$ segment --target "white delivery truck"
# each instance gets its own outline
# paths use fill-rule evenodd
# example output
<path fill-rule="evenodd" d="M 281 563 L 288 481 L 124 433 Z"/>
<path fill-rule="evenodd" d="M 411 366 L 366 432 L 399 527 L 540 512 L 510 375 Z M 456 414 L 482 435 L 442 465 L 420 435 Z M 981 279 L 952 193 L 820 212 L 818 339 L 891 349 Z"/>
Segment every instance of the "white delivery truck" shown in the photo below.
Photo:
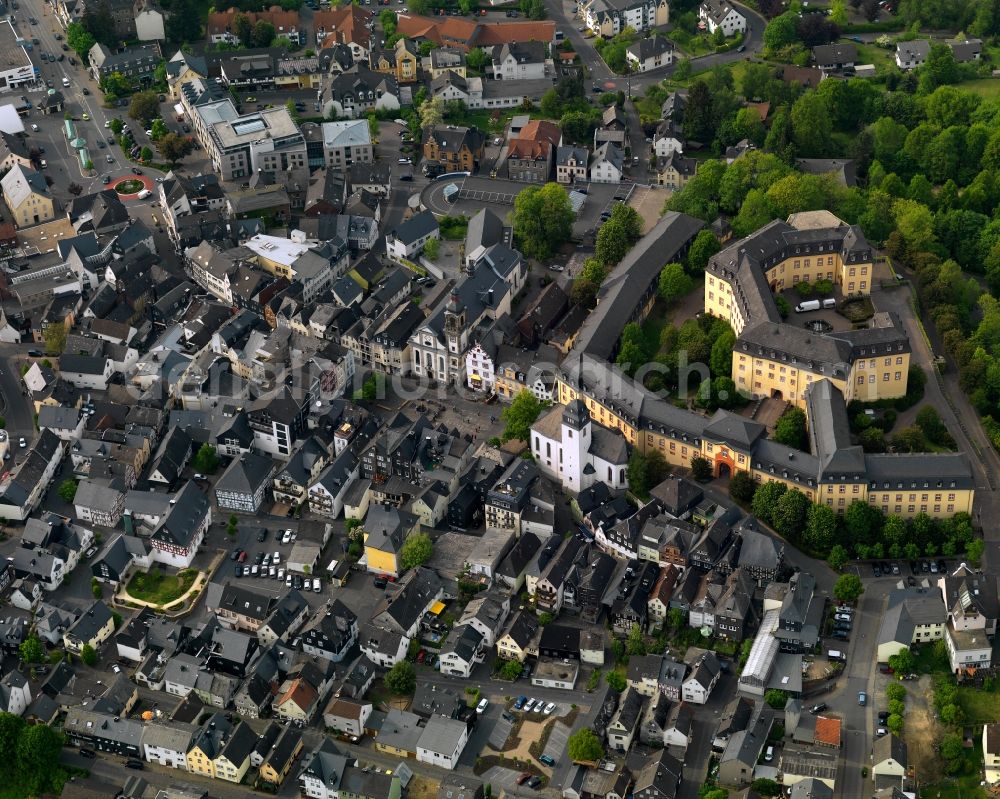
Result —
<path fill-rule="evenodd" d="M 821 300 L 809 300 L 799 304 L 795 307 L 795 311 L 798 313 L 817 310 L 821 307 Z"/>

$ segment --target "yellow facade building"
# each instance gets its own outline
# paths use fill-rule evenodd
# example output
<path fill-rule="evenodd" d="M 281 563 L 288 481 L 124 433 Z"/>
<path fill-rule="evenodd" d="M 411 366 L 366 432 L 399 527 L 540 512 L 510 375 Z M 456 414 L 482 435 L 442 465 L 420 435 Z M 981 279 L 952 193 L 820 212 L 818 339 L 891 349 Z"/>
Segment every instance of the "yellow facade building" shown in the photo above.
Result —
<path fill-rule="evenodd" d="M 796 323 L 783 321 L 773 294 L 805 282 L 832 281 L 845 298 L 870 295 L 873 279 L 873 251 L 858 227 L 846 225 L 827 211 L 794 214 L 786 221 L 773 221 L 744 239 L 732 243 L 710 259 L 705 275 L 705 312 L 729 322 L 737 336 L 731 376 L 739 389 L 754 397 L 776 397 L 804 407 L 806 391 L 815 380 L 830 380 L 849 401 L 856 399 L 867 402 L 903 396 L 906 392 L 910 353 L 909 342 L 899 320 L 889 313 L 877 313 L 867 328 L 831 333 L 814 332 Z"/>
<path fill-rule="evenodd" d="M 565 361 L 557 385 L 558 402 L 564 404 L 579 398 L 586 404 L 592 420 L 620 432 L 629 444 L 645 454 L 656 450 L 672 465 L 689 467 L 693 458 L 702 457 L 711 462 L 714 476 L 725 477 L 744 471 L 760 483 L 778 481 L 803 493 L 810 500 L 843 512 L 855 499 L 870 503 L 884 512 L 910 518 L 921 512 L 940 519 L 958 512 L 971 512 L 974 496 L 974 483 L 969 460 L 961 453 L 923 454 L 864 454 L 859 446 L 851 444 L 844 395 L 832 380 L 815 380 L 806 393 L 805 402 L 811 443 L 810 452 L 801 452 L 767 439 L 765 426 L 740 415 L 721 410 L 710 417 L 679 408 L 653 394 L 609 364 L 580 354 Z"/>

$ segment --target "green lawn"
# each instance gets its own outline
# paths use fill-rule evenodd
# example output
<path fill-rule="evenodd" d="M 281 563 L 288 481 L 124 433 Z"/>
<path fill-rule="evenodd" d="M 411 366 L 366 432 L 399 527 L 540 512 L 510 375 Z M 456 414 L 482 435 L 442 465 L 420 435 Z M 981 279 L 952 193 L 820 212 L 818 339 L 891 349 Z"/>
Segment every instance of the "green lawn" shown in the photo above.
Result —
<path fill-rule="evenodd" d="M 979 95 L 985 99 L 991 100 L 1000 97 L 1000 79 L 992 78 L 982 78 L 977 80 L 967 81 L 956 85 L 959 89 L 972 92 Z"/>
<path fill-rule="evenodd" d="M 980 786 L 982 763 L 981 741 L 978 737 L 975 747 L 965 750 L 965 763 L 961 774 L 943 779 L 939 782 L 922 787 L 919 792 L 918 799 L 986 799 L 987 794 Z"/>
<path fill-rule="evenodd" d="M 689 36 L 684 32 L 675 30 L 668 33 L 667 38 L 671 40 L 682 53 L 686 57 L 695 57 L 714 52 L 715 47 L 707 35 L 699 35 Z"/>
<path fill-rule="evenodd" d="M 127 586 L 127 591 L 133 598 L 159 605 L 164 605 L 176 599 L 182 595 L 191 587 L 197 575 L 197 571 L 193 569 L 187 569 L 174 574 L 167 574 L 158 570 L 153 570 L 146 574 L 138 574 L 134 576 Z"/>
<path fill-rule="evenodd" d="M 857 48 L 858 54 L 858 64 L 871 64 L 875 66 L 877 70 L 895 67 L 894 51 L 878 47 L 873 44 L 852 42 L 849 38 L 842 38 L 840 43 L 852 43 Z"/>
<path fill-rule="evenodd" d="M 915 671 L 922 674 L 934 675 L 940 673 L 950 673 L 950 667 L 946 652 L 943 645 L 937 646 L 933 644 L 924 644 L 919 646 L 911 647 L 916 663 Z"/>
<path fill-rule="evenodd" d="M 985 691 L 981 689 L 964 687 L 959 686 L 958 691 L 958 702 L 965 716 L 966 724 L 977 725 L 1000 722 L 1000 692 L 996 689 L 989 691 Z"/>

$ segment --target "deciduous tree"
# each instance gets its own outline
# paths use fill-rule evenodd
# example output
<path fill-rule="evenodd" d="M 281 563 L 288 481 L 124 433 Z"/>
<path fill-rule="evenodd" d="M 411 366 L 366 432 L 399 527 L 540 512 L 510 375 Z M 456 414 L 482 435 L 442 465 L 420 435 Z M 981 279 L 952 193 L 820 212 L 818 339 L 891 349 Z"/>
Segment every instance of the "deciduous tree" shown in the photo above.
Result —
<path fill-rule="evenodd" d="M 158 143 L 158 148 L 162 157 L 169 163 L 173 165 L 177 163 L 192 151 L 193 145 L 190 139 L 180 134 L 173 132 L 169 132 L 162 137 Z"/>
<path fill-rule="evenodd" d="M 78 485 L 75 479 L 67 479 L 60 483 L 58 490 L 59 497 L 66 503 L 72 503 L 76 494 Z"/>
<path fill-rule="evenodd" d="M 521 191 L 515 199 L 513 218 L 514 234 L 519 247 L 525 254 L 540 260 L 546 260 L 565 242 L 570 238 L 574 217 L 568 194 L 564 187 L 554 182 L 541 187 L 531 186 Z"/>
<path fill-rule="evenodd" d="M 747 472 L 739 471 L 732 475 L 729 484 L 729 492 L 731 497 L 738 502 L 745 504 L 751 502 L 758 485 Z"/>
<path fill-rule="evenodd" d="M 99 658 L 97 653 L 93 646 L 88 643 L 82 646 L 80 653 L 80 658 L 85 665 L 93 667 L 98 663 Z"/>
<path fill-rule="evenodd" d="M 192 466 L 198 473 L 205 474 L 213 474 L 219 469 L 219 459 L 215 447 L 207 443 L 202 445 L 195 454 L 192 460 Z"/>
<path fill-rule="evenodd" d="M 505 442 L 513 439 L 529 442 L 531 425 L 536 421 L 542 409 L 542 404 L 531 391 L 524 389 L 514 398 L 512 403 L 501 411 L 501 417 L 506 425 L 502 438 Z"/>
<path fill-rule="evenodd" d="M 406 660 L 402 660 L 398 662 L 388 671 L 383 679 L 385 686 L 396 695 L 412 695 L 415 689 L 416 683 L 416 676 L 413 664 Z"/>
<path fill-rule="evenodd" d="M 683 266 L 679 263 L 668 263 L 661 271 L 659 278 L 659 293 L 661 298 L 669 304 L 673 304 L 693 289 L 693 281 L 686 273 Z"/>
<path fill-rule="evenodd" d="M 37 635 L 33 634 L 27 637 L 19 646 L 19 652 L 20 658 L 23 662 L 28 664 L 39 663 L 43 661 L 45 656 L 44 650 L 40 640 Z"/>
<path fill-rule="evenodd" d="M 864 589 L 859 576 L 853 573 L 848 573 L 840 576 L 834 586 L 833 592 L 835 597 L 842 602 L 852 603 L 856 601 L 860 596 Z"/>
<path fill-rule="evenodd" d="M 806 447 L 806 419 L 805 414 L 800 408 L 792 407 L 782 413 L 776 424 L 773 439 L 779 443 L 803 451 Z"/>
<path fill-rule="evenodd" d="M 576 762 L 598 762 L 603 758 L 604 748 L 600 739 L 592 728 L 584 727 L 570 735 L 567 742 L 567 750 L 571 759 Z M 611 685 L 611 675 L 617 672 L 611 672 L 607 675 L 609 685 Z"/>
<path fill-rule="evenodd" d="M 429 536 L 425 533 L 411 533 L 404 542 L 400 552 L 400 564 L 403 569 L 408 569 L 420 566 L 429 561 L 433 554 L 433 545 Z"/>
<path fill-rule="evenodd" d="M 129 115 L 131 118 L 141 122 L 145 126 L 149 126 L 152 120 L 160 116 L 158 95 L 153 92 L 138 92 L 132 96 L 129 108 Z"/>

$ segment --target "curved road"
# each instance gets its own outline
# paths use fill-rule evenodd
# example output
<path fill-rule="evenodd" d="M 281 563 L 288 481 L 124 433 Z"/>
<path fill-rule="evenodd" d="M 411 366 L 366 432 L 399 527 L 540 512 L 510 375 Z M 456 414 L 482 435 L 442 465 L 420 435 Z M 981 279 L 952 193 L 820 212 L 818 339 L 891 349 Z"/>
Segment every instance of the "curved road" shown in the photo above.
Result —
<path fill-rule="evenodd" d="M 647 87 L 658 83 L 673 74 L 675 65 L 626 76 L 617 75 L 610 70 L 592 45 L 593 39 L 587 39 L 579 29 L 579 21 L 572 15 L 575 0 L 545 0 L 546 9 L 550 18 L 554 20 L 571 43 L 585 66 L 591 83 L 599 83 L 610 91 L 624 90 L 628 95 L 642 95 Z M 749 58 L 761 49 L 766 21 L 759 13 L 739 3 L 733 3 L 747 18 L 748 27 L 744 42 L 744 52 L 733 50 L 722 53 L 713 53 L 691 59 L 693 70 L 699 71 Z M 630 168 L 630 178 L 640 184 L 648 181 L 647 156 L 648 150 L 637 110 L 634 104 L 628 102 L 625 108 L 629 133 L 629 146 L 633 155 L 640 155 L 640 162 Z"/>

